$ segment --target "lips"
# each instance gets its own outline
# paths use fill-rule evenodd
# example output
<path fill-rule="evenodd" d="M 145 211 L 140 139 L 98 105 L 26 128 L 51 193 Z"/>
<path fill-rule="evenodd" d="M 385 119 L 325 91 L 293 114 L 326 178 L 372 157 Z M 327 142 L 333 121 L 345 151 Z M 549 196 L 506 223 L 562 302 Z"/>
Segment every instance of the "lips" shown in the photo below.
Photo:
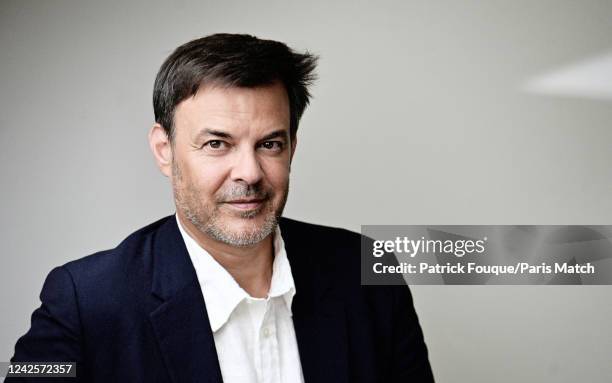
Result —
<path fill-rule="evenodd" d="M 225 203 L 235 208 L 242 210 L 251 210 L 259 208 L 265 201 L 265 199 L 237 199 L 239 200 L 226 201 Z"/>

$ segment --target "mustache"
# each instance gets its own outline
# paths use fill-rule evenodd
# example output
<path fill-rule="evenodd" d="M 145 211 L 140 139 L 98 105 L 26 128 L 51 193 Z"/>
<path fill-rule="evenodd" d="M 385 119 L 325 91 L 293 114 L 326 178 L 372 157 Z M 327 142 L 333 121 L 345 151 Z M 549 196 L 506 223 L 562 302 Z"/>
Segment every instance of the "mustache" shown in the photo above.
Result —
<path fill-rule="evenodd" d="M 262 200 L 266 200 L 270 197 L 272 193 L 268 190 L 264 189 L 261 185 L 241 185 L 239 184 L 231 186 L 229 189 L 223 191 L 221 195 L 218 195 L 217 202 L 223 202 L 246 198 L 253 199 Z"/>

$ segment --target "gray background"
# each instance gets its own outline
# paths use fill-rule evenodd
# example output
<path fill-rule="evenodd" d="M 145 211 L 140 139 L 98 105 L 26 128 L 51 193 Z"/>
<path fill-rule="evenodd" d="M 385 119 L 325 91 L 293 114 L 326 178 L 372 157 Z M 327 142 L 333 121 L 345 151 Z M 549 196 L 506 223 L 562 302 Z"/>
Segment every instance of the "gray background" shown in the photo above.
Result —
<path fill-rule="evenodd" d="M 180 43 L 214 32 L 246 32 L 284 41 L 296 48 L 321 54 L 320 80 L 314 90 L 315 100 L 302 121 L 286 215 L 297 219 L 359 230 L 360 224 L 610 224 L 612 179 L 609 173 L 612 106 L 611 68 L 600 67 L 612 50 L 612 2 L 608 1 L 363 1 L 237 2 L 233 1 L 127 2 L 1 1 L 0 6 L 0 159 L 2 186 L 0 235 L 2 263 L 0 270 L 0 360 L 9 360 L 16 339 L 28 329 L 30 312 L 39 305 L 38 296 L 44 278 L 52 267 L 116 244 L 130 232 L 173 211 L 169 184 L 155 168 L 145 137 L 152 121 L 151 93 L 154 76 L 163 59 Z M 609 382 L 612 377 L 612 288 L 588 286 L 414 286 L 413 292 L 438 382 Z"/>

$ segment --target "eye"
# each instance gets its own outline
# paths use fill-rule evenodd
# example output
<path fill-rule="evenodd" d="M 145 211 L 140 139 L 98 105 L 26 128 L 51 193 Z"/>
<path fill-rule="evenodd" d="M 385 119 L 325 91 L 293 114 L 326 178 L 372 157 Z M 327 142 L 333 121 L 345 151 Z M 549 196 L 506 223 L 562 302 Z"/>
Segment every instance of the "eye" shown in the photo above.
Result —
<path fill-rule="evenodd" d="M 281 141 L 264 141 L 259 145 L 263 148 L 267 150 L 273 151 L 277 151 L 277 152 L 282 150 L 285 144 Z"/>
<path fill-rule="evenodd" d="M 211 140 L 204 143 L 203 148 L 206 148 L 212 150 L 221 150 L 227 147 L 227 142 L 220 140 Z"/>

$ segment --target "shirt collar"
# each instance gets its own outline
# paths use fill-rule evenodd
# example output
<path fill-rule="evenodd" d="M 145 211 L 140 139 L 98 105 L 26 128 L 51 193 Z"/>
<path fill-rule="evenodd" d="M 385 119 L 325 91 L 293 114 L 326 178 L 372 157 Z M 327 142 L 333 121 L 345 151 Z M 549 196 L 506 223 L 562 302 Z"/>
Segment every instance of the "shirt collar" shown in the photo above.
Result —
<path fill-rule="evenodd" d="M 227 270 L 222 266 L 185 231 L 180 222 L 178 215 L 176 215 L 176 220 L 198 278 L 202 291 L 212 331 L 215 332 L 225 324 L 234 310 L 242 301 L 250 296 L 235 280 Z M 292 302 L 295 293 L 295 287 L 293 278 L 279 226 L 278 224 L 273 234 L 274 257 L 271 282 L 268 298 L 282 297 L 290 315 Z"/>

